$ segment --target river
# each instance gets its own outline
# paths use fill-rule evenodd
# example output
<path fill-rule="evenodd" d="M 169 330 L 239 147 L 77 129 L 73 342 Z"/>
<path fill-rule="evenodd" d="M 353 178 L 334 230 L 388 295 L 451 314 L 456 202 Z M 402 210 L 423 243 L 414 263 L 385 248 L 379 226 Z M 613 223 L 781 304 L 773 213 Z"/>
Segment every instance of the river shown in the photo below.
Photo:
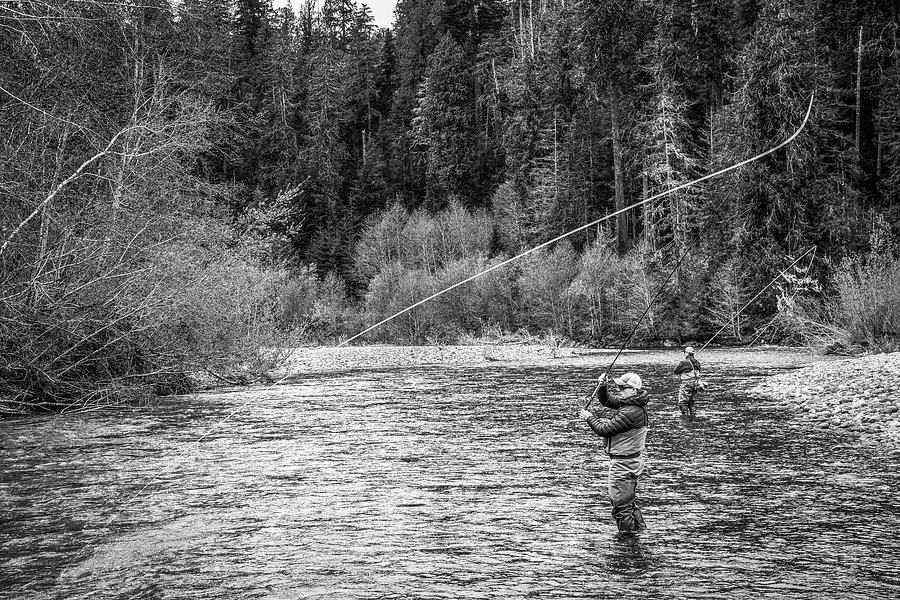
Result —
<path fill-rule="evenodd" d="M 719 372 L 709 393 L 698 402 L 698 417 L 691 422 L 675 415 L 675 383 L 668 367 L 641 367 L 652 393 L 648 475 L 639 492 L 649 530 L 632 538 L 617 536 L 609 511 L 600 441 L 577 416 L 576 397 L 590 390 L 590 382 L 581 368 L 501 366 L 366 370 L 322 375 L 290 386 L 163 399 L 149 407 L 119 408 L 82 415 L 35 416 L 3 422 L 0 437 L 0 543 L 2 547 L 1 598 L 380 598 L 900 598 L 900 454 L 808 426 L 776 406 L 761 404 L 734 390 L 754 372 L 735 368 Z"/>

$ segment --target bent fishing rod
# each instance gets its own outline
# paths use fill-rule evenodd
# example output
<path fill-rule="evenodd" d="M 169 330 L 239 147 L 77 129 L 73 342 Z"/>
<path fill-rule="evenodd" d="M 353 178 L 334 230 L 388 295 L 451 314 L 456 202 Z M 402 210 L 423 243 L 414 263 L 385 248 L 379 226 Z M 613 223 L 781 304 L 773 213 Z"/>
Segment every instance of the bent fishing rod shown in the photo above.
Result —
<path fill-rule="evenodd" d="M 696 244 L 700 237 L 699 235 L 685 251 L 667 277 L 663 282 L 634 325 L 612 361 L 604 373 L 605 377 L 608 377 L 614 365 L 632 338 L 641 322 L 662 292 L 666 285 L 688 254 L 690 249 Z M 805 126 L 809 118 L 814 98 L 813 93 L 803 121 L 795 133 L 780 144 L 761 154 L 744 162 L 714 174 L 721 174 L 739 166 L 761 158 L 775 151 L 793 141 Z M 598 382 L 585 407 L 589 407 L 601 384 Z M 718 210 L 711 215 L 709 219 L 718 214 Z M 702 178 L 690 183 L 694 183 L 704 180 Z M 680 188 L 674 188 L 667 193 L 670 193 Z"/>

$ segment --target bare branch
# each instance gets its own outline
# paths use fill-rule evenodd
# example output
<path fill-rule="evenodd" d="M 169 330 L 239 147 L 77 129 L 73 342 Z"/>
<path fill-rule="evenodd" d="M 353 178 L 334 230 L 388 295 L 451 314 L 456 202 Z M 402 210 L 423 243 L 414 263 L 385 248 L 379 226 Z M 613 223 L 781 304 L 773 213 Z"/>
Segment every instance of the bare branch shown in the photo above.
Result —
<path fill-rule="evenodd" d="M 134 128 L 129 127 L 120 131 L 112 138 L 104 149 L 85 161 L 67 178 L 55 187 L 53 191 L 42 201 L 26 219 L 21 222 L 3 244 L 0 248 L 0 257 L 10 243 L 27 224 L 39 214 L 42 209 L 46 206 L 68 185 L 79 178 L 84 170 L 101 158 L 105 156 L 116 142 L 118 138 Z"/>

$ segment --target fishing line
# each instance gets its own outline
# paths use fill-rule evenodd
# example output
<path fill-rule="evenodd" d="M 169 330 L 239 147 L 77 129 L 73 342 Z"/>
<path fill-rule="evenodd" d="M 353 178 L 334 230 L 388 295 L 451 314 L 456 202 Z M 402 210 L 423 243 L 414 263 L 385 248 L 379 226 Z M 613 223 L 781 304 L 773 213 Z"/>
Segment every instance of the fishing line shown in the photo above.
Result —
<path fill-rule="evenodd" d="M 755 295 L 742 307 L 694 354 L 696 355 L 703 351 L 712 341 L 720 333 L 727 327 L 753 302 L 764 292 L 781 278 L 786 275 L 787 270 L 793 266 L 808 254 L 817 248 L 815 245 L 811 247 L 799 257 L 793 261 L 783 270 L 779 271 L 778 275 Z"/>
<path fill-rule="evenodd" d="M 633 336 L 642 320 L 647 314 L 683 261 L 689 254 L 689 252 L 699 240 L 701 236 L 697 236 L 686 249 L 666 278 L 659 287 L 653 297 L 648 303 L 646 307 L 634 325 L 609 366 L 604 375 L 608 376 L 613 366 L 626 347 L 628 343 Z M 594 391 L 589 398 L 585 406 L 585 410 L 590 406 L 596 393 L 602 384 L 598 383 Z M 675 242 L 674 238 L 667 246 Z"/>
<path fill-rule="evenodd" d="M 765 325 L 759 332 L 756 336 L 746 347 L 750 348 L 749 347 L 753 345 L 778 318 L 780 315 L 776 314 L 776 316 Z M 816 256 L 816 252 L 812 252 L 814 253 L 810 257 L 810 261 L 807 267 L 804 272 L 804 278 L 808 278 L 809 272 L 814 262 Z M 791 301 L 796 296 L 796 292 L 791 296 Z"/>
<path fill-rule="evenodd" d="M 621 214 L 678 191 L 731 171 L 769 155 L 792 142 L 801 132 L 808 121 L 814 101 L 814 92 L 810 98 L 808 107 L 802 123 L 792 135 L 777 145 L 757 155 L 715 172 L 659 193 L 564 233 L 456 283 L 415 303 L 408 307 L 380 321 L 338 344 L 338 347 L 344 346 L 367 333 L 405 313 L 475 279 L 509 264 L 572 235 L 599 224 Z"/>
<path fill-rule="evenodd" d="M 613 367 L 635 333 L 642 320 L 647 314 L 681 264 L 693 248 L 700 240 L 702 236 L 698 235 L 686 249 L 666 278 L 659 287 L 634 325 L 623 343 L 614 358 L 604 374 L 608 377 Z M 723 203 L 712 213 L 707 217 L 706 222 L 700 229 L 700 233 L 705 230 L 715 217 L 718 217 L 721 209 L 727 205 Z M 591 395 L 585 408 L 589 407 L 595 395 L 599 389 L 601 383 L 598 383 L 594 391 Z M 670 245 L 675 242 L 674 238 L 663 250 Z"/>

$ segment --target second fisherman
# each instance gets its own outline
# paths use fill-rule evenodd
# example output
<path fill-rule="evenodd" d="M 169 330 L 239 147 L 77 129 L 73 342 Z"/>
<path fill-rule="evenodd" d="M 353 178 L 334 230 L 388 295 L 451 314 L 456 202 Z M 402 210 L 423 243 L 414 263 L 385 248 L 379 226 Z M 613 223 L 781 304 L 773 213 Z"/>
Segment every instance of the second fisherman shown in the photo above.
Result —
<path fill-rule="evenodd" d="M 684 359 L 679 363 L 674 372 L 676 376 L 679 376 L 681 381 L 678 393 L 678 406 L 682 416 L 687 416 L 694 417 L 696 413 L 696 397 L 703 388 L 703 384 L 701 378 L 701 367 L 699 362 L 694 355 L 694 348 L 688 345 L 684 350 Z"/>

